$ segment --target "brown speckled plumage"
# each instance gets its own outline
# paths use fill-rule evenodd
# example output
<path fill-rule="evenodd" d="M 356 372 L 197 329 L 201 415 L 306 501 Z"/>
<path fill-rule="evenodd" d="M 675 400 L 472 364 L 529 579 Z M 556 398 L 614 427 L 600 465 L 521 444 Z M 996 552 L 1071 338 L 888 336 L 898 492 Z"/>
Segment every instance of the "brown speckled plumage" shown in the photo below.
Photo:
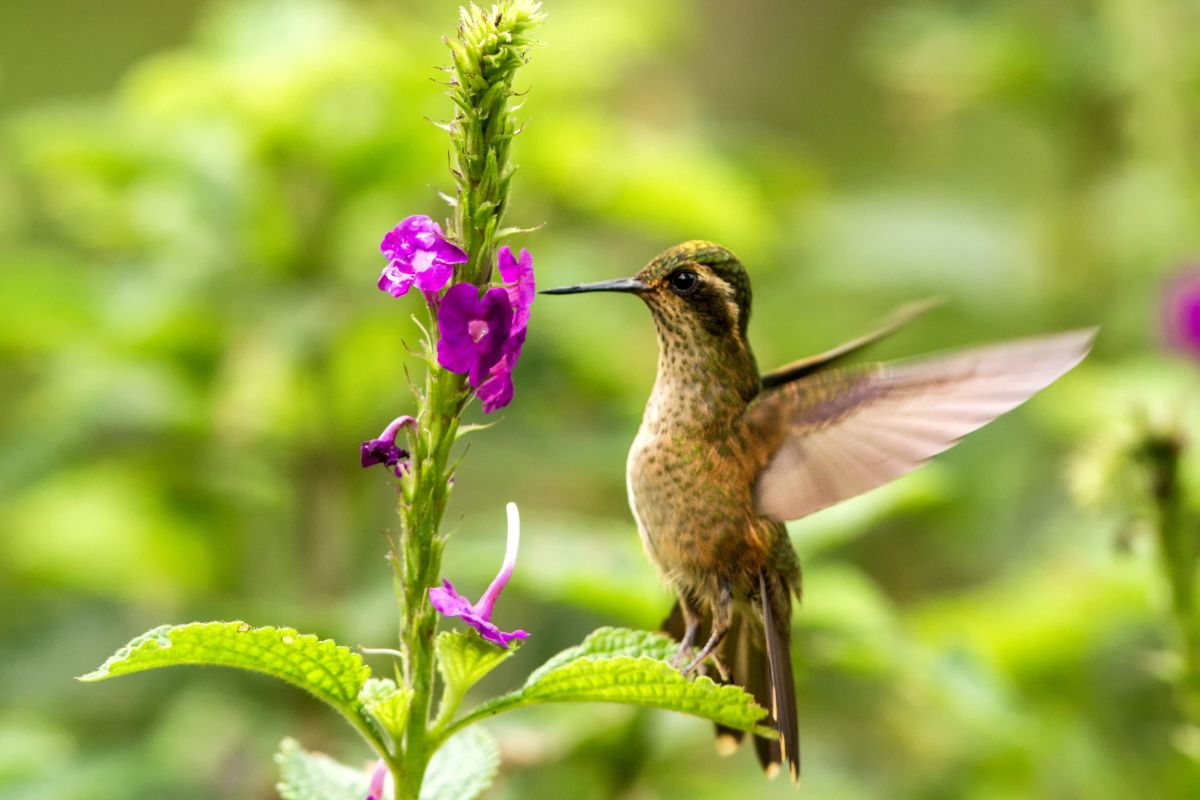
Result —
<path fill-rule="evenodd" d="M 1084 330 L 993 346 L 915 362 L 834 368 L 836 364 L 928 310 L 929 303 L 908 307 L 883 328 L 837 348 L 760 376 L 746 336 L 751 302 L 750 280 L 740 263 L 727 249 L 699 240 L 674 247 L 655 258 L 633 278 L 551 290 L 550 295 L 604 290 L 635 293 L 648 305 L 655 320 L 659 350 L 657 377 L 627 463 L 628 498 L 646 551 L 680 597 L 664 628 L 681 640 L 680 659 L 690 654 L 699 634 L 708 639 L 684 672 L 703 667 L 711 656 L 721 679 L 742 685 L 770 710 L 779 740 L 753 737 L 759 759 L 770 775 L 786 760 L 793 781 L 799 780 L 798 730 L 789 646 L 793 596 L 800 595 L 800 566 L 783 523 L 886 483 L 954 444 L 959 438 L 1019 404 L 1077 364 L 1089 350 L 1095 330 Z M 739 741 L 743 734 L 717 726 L 722 742 Z"/>
<path fill-rule="evenodd" d="M 647 553 L 681 597 L 678 627 L 669 631 L 686 639 L 689 618 L 715 634 L 719 660 L 731 670 L 731 680 L 756 690 L 757 699 L 769 708 L 779 705 L 767 675 L 760 576 L 768 576 L 768 593 L 785 659 L 791 615 L 791 592 L 799 593 L 800 567 L 782 524 L 757 514 L 753 486 L 767 459 L 743 416 L 747 406 L 760 391 L 760 375 L 746 336 L 751 300 L 750 282 L 739 261 L 728 250 L 707 242 L 689 242 L 666 251 L 647 265 L 636 277 L 647 288 L 641 294 L 655 318 L 659 349 L 657 377 L 627 463 L 628 497 Z M 670 290 L 665 282 L 682 267 L 698 274 L 699 287 L 685 299 Z M 781 758 L 779 743 L 759 739 L 757 749 L 765 767 L 776 772 Z M 793 709 L 783 711 L 786 726 L 785 747 L 796 753 Z M 782 703 L 794 707 L 789 664 Z M 726 736 L 739 737 L 733 731 L 719 731 Z"/>

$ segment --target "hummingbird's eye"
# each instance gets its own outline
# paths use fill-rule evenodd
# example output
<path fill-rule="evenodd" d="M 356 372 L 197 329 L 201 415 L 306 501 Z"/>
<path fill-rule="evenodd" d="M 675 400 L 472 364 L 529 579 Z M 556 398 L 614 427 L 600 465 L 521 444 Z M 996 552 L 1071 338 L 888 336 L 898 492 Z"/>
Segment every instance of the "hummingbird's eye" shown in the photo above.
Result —
<path fill-rule="evenodd" d="M 674 273 L 668 278 L 670 287 L 676 294 L 685 295 L 691 292 L 696 286 L 698 282 L 698 277 L 696 273 L 690 270 L 683 269 Z"/>

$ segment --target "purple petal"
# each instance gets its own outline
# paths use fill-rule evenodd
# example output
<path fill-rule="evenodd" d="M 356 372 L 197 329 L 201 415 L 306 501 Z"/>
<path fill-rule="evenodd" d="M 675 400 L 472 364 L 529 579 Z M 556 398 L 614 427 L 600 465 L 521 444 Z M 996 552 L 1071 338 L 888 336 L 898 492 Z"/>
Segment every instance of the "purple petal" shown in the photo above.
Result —
<path fill-rule="evenodd" d="M 519 266 L 517 260 L 513 257 L 512 252 L 510 247 L 506 245 L 500 248 L 497 253 L 497 267 L 502 279 L 506 283 L 514 283 L 518 280 L 519 274 Z"/>
<path fill-rule="evenodd" d="M 378 464 L 385 464 L 389 466 L 395 466 L 404 460 L 408 458 L 408 452 L 391 442 L 380 439 L 373 439 L 362 443 L 360 451 L 361 466 L 365 468 Z"/>
<path fill-rule="evenodd" d="M 518 260 L 514 259 L 509 247 L 502 247 L 497 256 L 498 268 L 504 280 L 508 284 L 505 288 L 508 294 L 514 313 L 513 330 L 520 330 L 526 326 L 529 315 L 529 309 L 536 295 L 536 284 L 534 276 L 532 255 L 526 249 L 522 249 Z"/>
<path fill-rule="evenodd" d="M 362 442 L 360 452 L 361 466 L 365 468 L 381 463 L 394 467 L 397 475 L 401 476 L 407 467 L 408 452 L 395 444 L 399 431 L 406 427 L 415 427 L 416 419 L 409 415 L 403 415 L 393 420 L 377 438 Z"/>
<path fill-rule="evenodd" d="M 440 225 L 427 215 L 411 215 L 400 222 L 398 227 L 408 239 L 415 241 L 428 241 L 425 237 L 442 235 Z"/>
<path fill-rule="evenodd" d="M 507 406 L 513 398 L 514 389 L 512 381 L 511 372 L 501 364 L 492 370 L 489 378 L 478 388 L 477 393 L 481 401 L 483 412 L 489 414 Z"/>
<path fill-rule="evenodd" d="M 444 238 L 439 231 L 435 241 L 430 248 L 439 262 L 450 265 L 466 263 L 469 259 L 468 254 L 457 245 Z"/>
<path fill-rule="evenodd" d="M 460 283 L 450 287 L 442 298 L 438 319 L 439 328 L 442 338 L 450 337 L 469 338 L 467 331 L 468 323 L 479 316 L 480 305 L 478 288 L 471 283 Z"/>
<path fill-rule="evenodd" d="M 438 310 L 439 339 L 438 344 L 438 361 L 441 366 L 452 372 L 464 374 L 470 371 L 475 362 L 475 344 L 470 337 L 469 324 L 479 316 L 478 288 L 469 283 L 460 283 L 450 287 L 442 298 Z"/>
<path fill-rule="evenodd" d="M 518 630 L 511 632 L 504 632 L 489 620 L 470 614 L 462 615 L 463 620 L 476 629 L 484 639 L 504 648 L 508 648 L 509 642 L 515 639 L 523 639 L 528 637 L 528 633 L 523 630 Z"/>
<path fill-rule="evenodd" d="M 388 771 L 386 763 L 383 759 L 379 759 L 377 762 L 372 774 L 367 800 L 383 800 L 384 785 L 385 781 L 388 776 Z"/>
<path fill-rule="evenodd" d="M 429 589 L 429 600 L 434 609 L 444 616 L 456 616 L 461 617 L 467 614 L 474 614 L 470 601 L 457 593 L 449 580 L 444 579 L 442 587 L 433 587 Z"/>
<path fill-rule="evenodd" d="M 517 362 L 523 350 L 523 346 L 526 339 L 527 331 L 524 327 L 512 332 L 506 345 L 504 358 L 502 363 L 506 365 L 507 369 L 511 371 Z"/>
<path fill-rule="evenodd" d="M 432 219 L 425 215 L 413 215 L 404 219 L 385 235 L 381 243 L 380 249 L 383 254 L 390 259 L 408 259 L 416 249 L 422 249 L 419 242 L 423 235 L 440 234 L 440 228 Z"/>
<path fill-rule="evenodd" d="M 380 250 L 383 255 L 390 260 L 405 259 L 411 254 L 412 246 L 408 236 L 402 229 L 403 222 L 386 233 L 381 242 Z"/>
<path fill-rule="evenodd" d="M 407 274 L 393 261 L 384 268 L 377 283 L 378 288 L 397 298 L 403 296 L 408 290 L 412 284 L 414 279 L 411 274 Z"/>
<path fill-rule="evenodd" d="M 485 293 L 481 301 L 481 312 L 476 319 L 486 324 L 486 332 L 477 342 L 473 342 L 477 351 L 476 360 L 469 373 L 469 381 L 472 386 L 477 388 L 486 380 L 488 371 L 503 358 L 509 338 L 513 315 L 506 291 L 500 288 L 492 288 Z"/>
<path fill-rule="evenodd" d="M 425 292 L 439 292 L 451 278 L 453 274 L 453 268 L 450 264 L 434 259 L 429 267 L 417 271 L 415 281 L 418 287 Z"/>

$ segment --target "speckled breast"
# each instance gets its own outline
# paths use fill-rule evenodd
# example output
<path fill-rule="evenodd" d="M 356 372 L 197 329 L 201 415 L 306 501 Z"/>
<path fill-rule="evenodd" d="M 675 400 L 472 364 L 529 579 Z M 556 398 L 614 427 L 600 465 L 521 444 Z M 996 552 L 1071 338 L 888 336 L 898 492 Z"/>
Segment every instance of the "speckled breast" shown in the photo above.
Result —
<path fill-rule="evenodd" d="M 724 435 L 714 443 L 711 438 L 693 434 L 655 432 L 644 424 L 630 451 L 627 466 L 627 484 L 630 505 L 648 555 L 671 581 L 684 586 L 710 580 L 714 575 L 729 575 L 759 568 L 768 550 L 762 525 L 753 508 L 751 480 L 744 457 L 734 439 Z"/>

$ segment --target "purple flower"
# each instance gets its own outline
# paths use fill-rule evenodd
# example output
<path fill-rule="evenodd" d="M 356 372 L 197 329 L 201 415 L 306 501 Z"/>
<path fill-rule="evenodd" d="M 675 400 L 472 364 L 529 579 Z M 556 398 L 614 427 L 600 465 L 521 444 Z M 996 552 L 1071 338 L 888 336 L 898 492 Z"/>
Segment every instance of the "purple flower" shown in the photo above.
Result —
<path fill-rule="evenodd" d="M 365 468 L 378 464 L 387 464 L 399 478 L 407 470 L 409 453 L 395 444 L 395 439 L 402 428 L 415 426 L 416 421 L 412 416 L 404 415 L 393 420 L 376 439 L 369 440 L 362 443 L 360 452 L 361 466 Z"/>
<path fill-rule="evenodd" d="M 389 773 L 386 763 L 383 759 L 379 759 L 374 767 L 368 793 L 366 800 L 383 800 L 384 796 L 384 785 Z"/>
<path fill-rule="evenodd" d="M 534 277 L 532 256 L 526 249 L 522 249 L 518 259 L 514 259 L 511 249 L 505 245 L 497 253 L 497 266 L 506 287 L 514 313 L 513 330 L 524 330 L 529 316 L 529 309 L 536 295 L 536 286 Z"/>
<path fill-rule="evenodd" d="M 383 270 L 377 285 L 379 289 L 397 297 L 404 295 L 414 283 L 429 297 L 429 293 L 436 293 L 444 287 L 453 274 L 453 265 L 467 263 L 469 257 L 461 248 L 445 239 L 438 224 L 426 215 L 414 215 L 406 218 L 384 236 L 380 248 L 389 263 Z"/>
<path fill-rule="evenodd" d="M 483 383 L 489 372 L 504 356 L 510 335 L 513 313 L 507 293 L 501 288 L 490 288 L 480 299 L 477 286 L 469 283 L 460 283 L 451 286 L 444 296 L 438 309 L 439 338 L 437 352 L 438 362 L 449 371 L 468 375 L 471 386 L 477 388 Z"/>
<path fill-rule="evenodd" d="M 1200 358 L 1200 269 L 1196 269 L 1178 278 L 1168 287 L 1165 319 L 1168 342 L 1175 348 L 1196 358 Z"/>
<path fill-rule="evenodd" d="M 465 597 L 458 594 L 449 580 L 443 580 L 443 587 L 429 588 L 429 598 L 432 606 L 442 615 L 460 617 L 477 630 L 483 638 L 499 646 L 507 648 L 511 640 L 527 638 L 528 633 L 523 630 L 508 632 L 501 631 L 490 619 L 497 599 L 510 578 L 514 569 L 519 543 L 519 516 L 516 504 L 511 502 L 506 505 L 508 524 L 507 541 L 504 559 L 499 572 L 477 603 L 473 604 Z"/>

